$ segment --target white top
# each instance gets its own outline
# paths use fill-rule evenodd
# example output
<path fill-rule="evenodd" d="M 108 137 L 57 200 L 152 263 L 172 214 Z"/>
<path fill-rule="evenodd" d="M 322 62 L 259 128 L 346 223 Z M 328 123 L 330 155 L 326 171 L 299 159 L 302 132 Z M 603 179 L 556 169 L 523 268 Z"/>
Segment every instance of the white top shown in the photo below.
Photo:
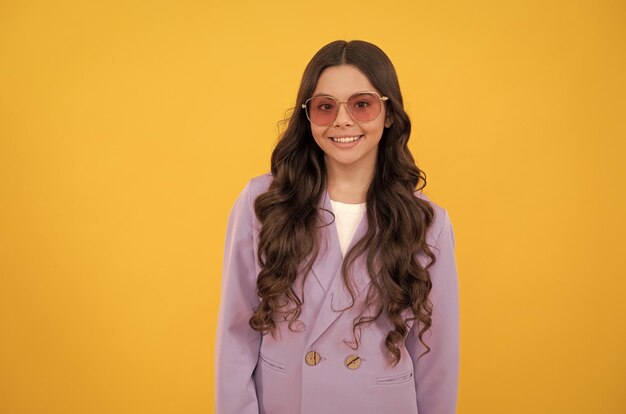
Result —
<path fill-rule="evenodd" d="M 335 223 L 337 230 L 341 251 L 344 257 L 360 222 L 366 211 L 366 203 L 356 204 L 348 204 L 332 200 L 330 200 L 335 216 Z"/>

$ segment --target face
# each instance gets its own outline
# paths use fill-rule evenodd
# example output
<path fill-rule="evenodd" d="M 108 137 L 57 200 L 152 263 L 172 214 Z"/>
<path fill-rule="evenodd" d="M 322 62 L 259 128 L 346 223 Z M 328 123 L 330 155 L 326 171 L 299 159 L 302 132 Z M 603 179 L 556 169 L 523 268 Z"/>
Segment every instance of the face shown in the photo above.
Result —
<path fill-rule="evenodd" d="M 310 123 L 312 134 L 317 144 L 324 152 L 327 166 L 332 168 L 332 164 L 357 167 L 374 168 L 379 144 L 384 128 L 391 126 L 391 120 L 387 119 L 385 105 L 381 101 L 381 111 L 375 119 L 366 122 L 356 121 L 351 115 L 346 104 L 340 104 L 336 119 L 328 126 L 320 126 Z M 329 95 L 340 101 L 346 101 L 353 94 L 366 91 L 380 93 L 360 70 L 351 65 L 340 65 L 326 68 L 321 74 L 312 96 L 321 95 Z"/>

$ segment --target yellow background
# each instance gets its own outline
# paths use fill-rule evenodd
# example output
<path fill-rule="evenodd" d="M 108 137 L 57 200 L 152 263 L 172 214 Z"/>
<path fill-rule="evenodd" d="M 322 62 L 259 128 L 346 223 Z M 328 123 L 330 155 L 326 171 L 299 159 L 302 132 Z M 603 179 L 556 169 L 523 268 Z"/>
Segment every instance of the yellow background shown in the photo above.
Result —
<path fill-rule="evenodd" d="M 249 178 L 267 171 L 279 121 L 292 105 L 304 66 L 320 47 L 336 38 L 369 40 L 384 48 L 396 66 L 414 128 L 411 149 L 430 180 L 425 193 L 449 210 L 455 227 L 460 276 L 462 337 L 459 413 L 626 413 L 626 309 L 625 232 L 626 4 L 622 1 L 316 1 L 312 2 L 64 1 L 2 1 L 0 14 L 0 413 L 209 413 L 213 411 L 213 356 L 225 225 L 231 205 Z"/>

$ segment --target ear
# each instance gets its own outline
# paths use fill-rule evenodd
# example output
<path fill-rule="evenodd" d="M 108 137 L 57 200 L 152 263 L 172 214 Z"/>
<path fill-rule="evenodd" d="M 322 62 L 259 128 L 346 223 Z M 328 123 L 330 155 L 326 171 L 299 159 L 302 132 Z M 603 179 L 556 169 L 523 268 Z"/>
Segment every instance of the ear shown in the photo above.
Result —
<path fill-rule="evenodd" d="M 391 116 L 387 116 L 384 124 L 385 128 L 389 128 L 393 123 L 393 118 Z"/>

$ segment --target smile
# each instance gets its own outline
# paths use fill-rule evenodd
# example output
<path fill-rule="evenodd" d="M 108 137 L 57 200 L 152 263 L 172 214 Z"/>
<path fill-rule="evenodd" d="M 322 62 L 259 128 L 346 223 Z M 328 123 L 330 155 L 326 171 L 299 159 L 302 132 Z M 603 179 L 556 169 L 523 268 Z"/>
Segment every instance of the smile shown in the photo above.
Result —
<path fill-rule="evenodd" d="M 363 136 L 361 135 L 357 135 L 359 136 L 341 137 L 330 137 L 331 140 L 338 143 L 345 143 L 354 142 L 361 138 Z"/>

